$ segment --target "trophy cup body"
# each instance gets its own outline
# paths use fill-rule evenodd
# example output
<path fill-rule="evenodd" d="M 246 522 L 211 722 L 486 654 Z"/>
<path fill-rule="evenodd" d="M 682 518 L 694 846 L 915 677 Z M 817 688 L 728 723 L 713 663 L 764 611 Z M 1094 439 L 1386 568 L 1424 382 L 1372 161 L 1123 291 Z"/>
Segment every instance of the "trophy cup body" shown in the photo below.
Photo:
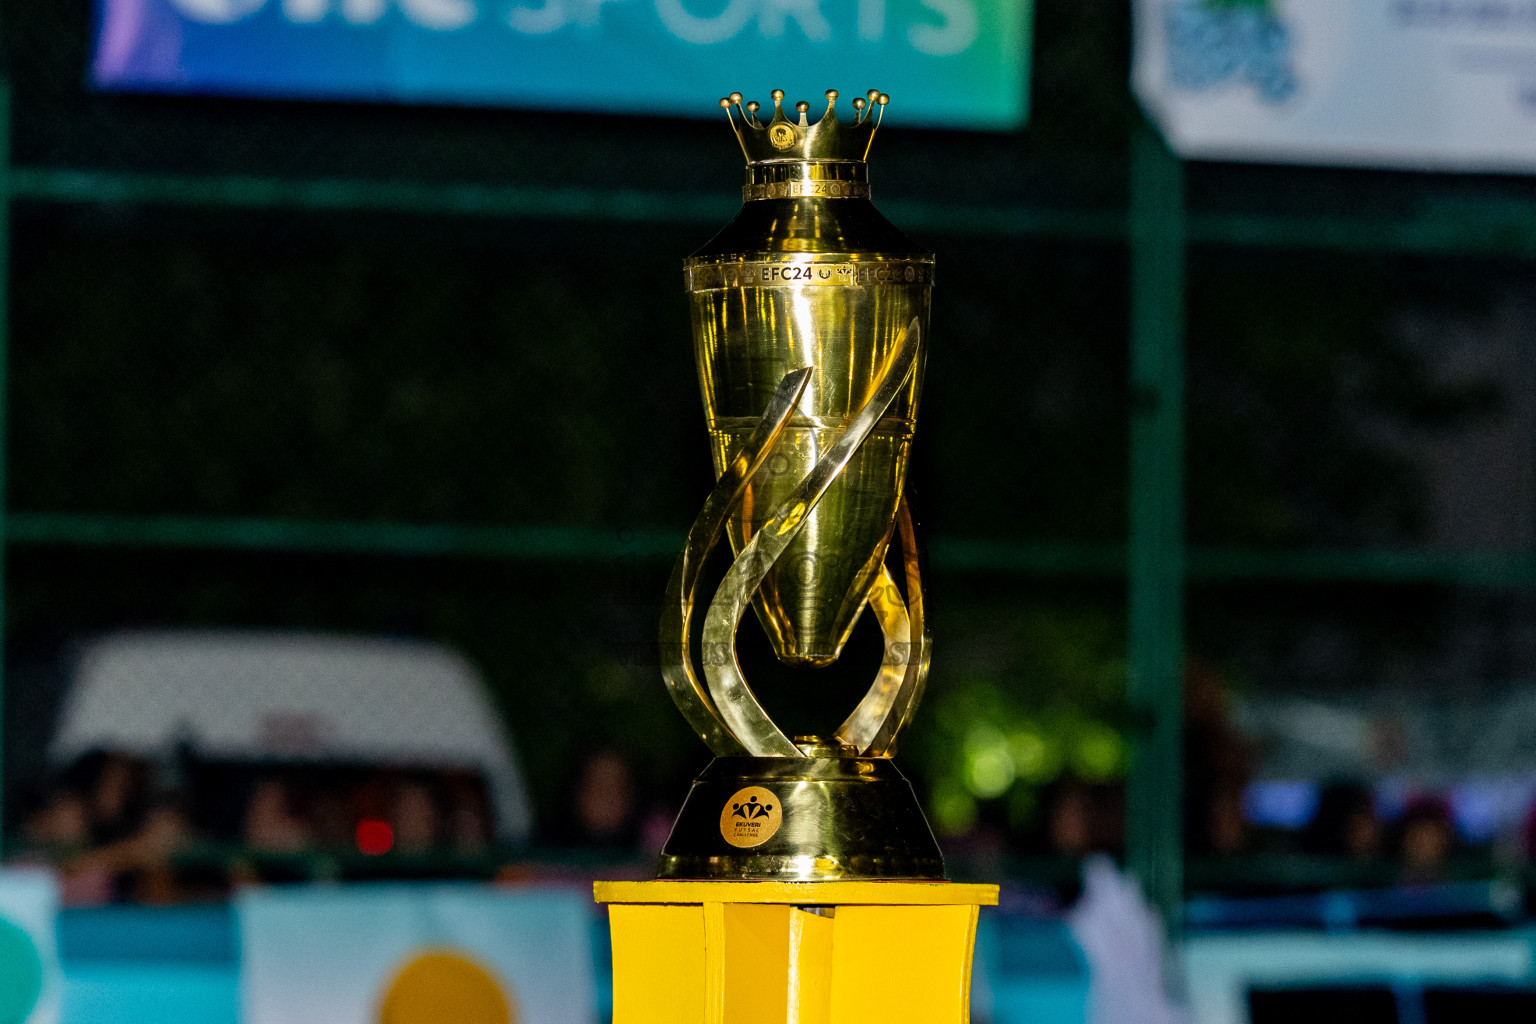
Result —
<path fill-rule="evenodd" d="M 943 878 L 942 859 L 910 786 L 889 760 L 897 730 L 915 705 L 927 664 L 914 529 L 903 497 L 924 369 L 934 260 L 874 209 L 864 160 L 885 98 L 873 92 L 850 125 L 838 121 L 831 91 L 828 111 L 816 126 L 789 120 L 782 110 L 765 126 L 748 104 L 736 133 L 748 162 L 741 210 L 728 226 L 683 264 L 696 362 L 717 484 L 675 572 L 662 627 L 665 671 L 680 706 L 718 757 L 696 781 L 660 858 L 661 878 L 808 879 Z M 733 631 L 749 601 L 781 662 L 815 669 L 835 662 L 860 614 L 872 607 L 886 635 L 886 660 L 870 694 L 834 737 L 785 737 L 761 710 L 735 663 Z M 700 684 L 689 657 L 693 593 L 702 554 L 723 535 L 737 557 L 705 619 L 703 658 L 708 687 Z M 906 554 L 904 595 L 886 563 L 899 522 Z"/>
<path fill-rule="evenodd" d="M 943 861 L 911 786 L 891 762 L 898 733 L 918 704 L 931 655 L 917 536 L 904 491 L 925 360 L 934 257 L 916 247 L 871 206 L 865 158 L 888 97 L 875 91 L 854 101 L 855 120 L 840 122 L 831 90 L 820 122 L 786 116 L 777 90 L 771 121 L 735 94 L 723 101 L 748 164 L 738 217 L 684 265 L 699 380 L 717 480 L 692 526 L 669 583 L 660 627 L 663 676 L 678 709 L 716 757 L 695 781 L 662 852 L 655 882 L 597 882 L 595 896 L 609 905 L 613 944 L 615 1024 L 850 1024 L 873 1019 L 900 1024 L 967 1021 L 971 956 L 979 907 L 997 903 L 997 886 L 945 883 Z M 742 675 L 733 638 L 750 605 L 783 663 L 815 669 L 836 661 L 859 615 L 869 609 L 885 636 L 885 658 L 867 693 L 831 737 L 787 736 L 771 721 Z M 735 557 L 702 614 L 701 675 L 693 655 L 694 616 L 705 559 L 725 539 Z"/>
<path fill-rule="evenodd" d="M 832 438 L 865 401 L 901 336 L 915 318 L 923 340 L 927 335 L 934 256 L 922 252 L 880 215 L 867 197 L 828 199 L 813 197 L 748 199 L 734 221 L 685 264 L 696 362 L 717 477 L 746 441 L 785 374 L 799 367 L 813 368 L 804 392 L 768 464 L 747 482 L 746 493 L 726 529 L 733 550 L 738 554 L 770 512 L 784 501 L 831 445 Z M 917 415 L 926 344 L 920 343 L 915 364 L 891 406 L 825 494 L 753 598 L 754 609 L 780 661 L 819 668 L 836 661 L 880 572 L 902 494 Z M 817 181 L 803 176 L 827 171 L 825 165 L 791 162 L 749 166 L 746 193 L 778 183 Z M 839 172 L 863 178 L 863 164 L 849 164 Z"/>

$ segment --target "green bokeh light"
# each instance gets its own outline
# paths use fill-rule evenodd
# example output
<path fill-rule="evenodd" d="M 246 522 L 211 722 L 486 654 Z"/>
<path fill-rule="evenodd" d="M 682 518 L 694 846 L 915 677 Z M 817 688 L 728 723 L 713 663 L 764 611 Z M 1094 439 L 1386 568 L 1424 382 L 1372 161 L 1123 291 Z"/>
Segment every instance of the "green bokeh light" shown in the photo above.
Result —
<path fill-rule="evenodd" d="M 1072 767 L 1078 776 L 1088 782 L 1102 782 L 1117 778 L 1123 773 L 1126 760 L 1125 742 L 1118 731 L 1103 723 L 1089 722 L 1080 726 L 1072 748 Z"/>
<path fill-rule="evenodd" d="M 1043 785 L 1053 780 L 1060 772 L 1063 758 L 1060 744 L 1055 737 L 1049 735 L 1034 725 L 1027 725 L 1013 731 L 1008 738 L 1008 745 L 1018 779 L 1030 785 Z"/>
<path fill-rule="evenodd" d="M 1001 731 L 990 725 L 977 725 L 968 732 L 964 746 L 964 779 L 967 790 L 978 799 L 992 799 L 1002 795 L 1013 785 L 1016 777 L 1016 770 L 1007 739 Z"/>
<path fill-rule="evenodd" d="M 962 835 L 975 824 L 978 812 L 975 799 L 953 779 L 943 779 L 935 786 L 930 807 L 935 830 L 942 836 Z"/>

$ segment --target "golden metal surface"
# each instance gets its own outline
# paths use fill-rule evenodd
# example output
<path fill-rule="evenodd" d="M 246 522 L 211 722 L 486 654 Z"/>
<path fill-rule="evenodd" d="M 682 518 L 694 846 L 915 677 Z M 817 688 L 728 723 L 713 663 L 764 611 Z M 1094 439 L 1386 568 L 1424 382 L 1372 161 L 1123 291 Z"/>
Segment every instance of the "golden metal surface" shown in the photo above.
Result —
<path fill-rule="evenodd" d="M 931 654 L 915 527 L 903 493 L 925 362 L 933 262 L 869 204 L 864 156 L 875 125 L 863 108 L 851 131 L 830 112 L 815 126 L 789 123 L 782 110 L 764 126 L 749 103 L 738 136 L 749 162 L 743 208 L 728 226 L 684 263 L 697 366 L 717 477 L 669 583 L 661 628 L 664 679 L 690 724 L 718 756 L 695 782 L 662 853 L 659 874 L 673 879 L 943 879 L 943 859 L 910 786 L 888 759 L 920 696 Z M 885 659 L 868 692 L 832 738 L 789 737 L 769 718 L 742 674 L 735 650 L 736 631 L 750 603 L 782 662 L 814 669 L 836 661 L 859 615 L 868 604 L 885 635 Z M 724 534 L 736 556 L 705 613 L 702 627 L 703 685 L 690 658 L 692 615 L 705 559 Z M 900 530 L 901 573 L 886 567 L 891 537 Z"/>
<path fill-rule="evenodd" d="M 864 697 L 833 735 L 834 744 L 857 754 L 866 752 L 878 729 L 879 722 L 887 715 L 907 674 L 907 666 L 911 645 L 911 620 L 901 594 L 888 569 L 883 566 L 881 576 L 871 590 L 868 605 L 881 628 L 885 643 L 884 655 L 877 677 Z M 804 753 L 811 754 L 797 736 L 797 742 Z M 903 501 L 899 515 L 906 509 Z"/>
<path fill-rule="evenodd" d="M 746 483 L 761 467 L 803 393 L 811 373 L 807 367 L 786 374 L 751 435 L 726 466 L 688 534 L 683 553 L 673 568 L 664 600 L 660 631 L 663 677 L 676 705 L 694 730 L 718 757 L 748 752 L 723 723 L 707 689 L 698 681 L 690 656 L 691 616 L 702 564 L 719 539 L 729 513 L 739 501 Z"/>
<path fill-rule="evenodd" d="M 915 527 L 907 502 L 904 498 L 898 514 L 898 527 L 901 534 L 904 572 L 907 579 L 906 609 L 909 620 L 910 640 L 902 682 L 889 706 L 881 712 L 871 707 L 869 719 L 859 717 L 862 705 L 837 733 L 842 738 L 844 728 L 851 724 L 861 740 L 868 725 L 875 724 L 873 737 L 860 748 L 869 756 L 894 756 L 897 735 L 911 718 L 923 694 L 932 659 L 932 639 L 925 612 L 925 593 L 920 566 L 921 558 Z"/>
<path fill-rule="evenodd" d="M 918 324 L 914 369 L 863 445 L 846 464 L 753 598 L 755 609 L 781 661 L 818 667 L 836 661 L 878 576 L 905 480 L 920 391 L 932 274 L 921 260 L 817 259 L 811 260 L 690 261 L 690 276 L 706 285 L 691 292 L 696 356 L 717 473 L 742 444 L 785 370 L 804 365 L 815 369 L 805 394 L 766 468 L 752 479 L 725 532 L 739 554 L 764 522 L 785 501 L 830 449 L 841 427 L 863 407 L 913 320 Z M 713 280 L 736 280 L 739 271 L 741 286 L 711 287 Z"/>
<path fill-rule="evenodd" d="M 863 198 L 831 198 L 815 191 L 867 184 L 866 154 L 883 96 L 875 89 L 856 102 L 853 125 L 837 121 L 834 91 L 828 91 L 828 114 L 803 133 L 803 147 L 781 154 L 765 142 L 768 127 L 787 124 L 780 91 L 774 94 L 776 115 L 764 126 L 737 93 L 722 104 L 743 112 L 736 132 L 747 158 L 745 195 L 788 187 L 811 195 L 749 201 L 729 226 L 685 263 L 699 372 L 717 474 L 744 439 L 785 371 L 811 365 L 816 374 L 778 457 L 752 481 L 727 531 L 734 551 L 741 552 L 759 521 L 784 500 L 825 451 L 834 432 L 858 410 L 898 335 L 915 316 L 927 334 L 933 258 L 906 239 Z M 753 601 L 779 659 L 816 667 L 836 661 L 879 572 L 904 483 L 925 358 L 922 350 L 909 387 L 827 495 Z"/>
<path fill-rule="evenodd" d="M 691 293 L 730 289 L 786 287 L 801 288 L 815 286 L 839 288 L 880 284 L 888 282 L 931 285 L 933 270 L 931 261 L 890 259 L 875 261 L 853 261 L 824 256 L 790 260 L 721 262 L 685 266 L 685 287 Z"/>
<path fill-rule="evenodd" d="M 765 123 L 756 116 L 760 106 L 755 102 L 743 103 L 742 93 L 734 93 L 718 102 L 726 112 L 743 153 L 749 163 L 789 160 L 804 161 L 823 159 L 865 161 L 890 96 L 871 89 L 865 97 L 853 99 L 854 119 L 850 122 L 841 121 L 836 114 L 837 90 L 826 90 L 827 110 L 816 124 L 810 125 L 807 114 L 809 104 L 802 101 L 796 105 L 798 118 L 792 120 L 783 110 L 784 91 L 775 89 L 771 94 L 775 109 L 774 116 Z"/>
<path fill-rule="evenodd" d="M 793 881 L 840 879 L 944 879 L 943 860 L 911 786 L 888 757 L 716 757 L 694 782 L 660 855 L 658 877 L 678 879 L 748 878 Z M 751 847 L 737 847 L 722 834 L 721 816 L 746 788 L 766 790 L 777 799 L 778 827 L 766 841 Z"/>
<path fill-rule="evenodd" d="M 869 183 L 837 180 L 790 180 L 744 185 L 742 189 L 742 201 L 807 197 L 826 198 L 870 198 Z"/>
<path fill-rule="evenodd" d="M 897 732 L 909 721 L 922 695 L 931 661 L 932 640 L 924 610 L 925 604 L 918 545 L 908 503 L 904 498 L 898 510 L 898 525 L 902 539 L 903 562 L 907 583 L 905 602 L 888 570 L 884 570 L 880 582 L 871 594 L 870 605 L 879 620 L 886 639 L 886 652 L 880 673 L 865 697 L 835 733 L 835 739 L 868 756 L 885 757 L 894 756 Z"/>
<path fill-rule="evenodd" d="M 863 446 L 912 373 L 921 347 L 922 330 L 916 317 L 900 335 L 880 371 L 871 394 L 843 429 L 830 436 L 826 453 L 809 470 L 748 541 L 722 583 L 705 616 L 703 636 L 704 650 L 725 652 L 728 656 L 709 658 L 704 666 L 709 690 L 719 714 L 751 756 L 801 757 L 800 750 L 770 719 L 743 678 L 735 653 L 734 634 L 747 604 L 762 587 L 772 569 L 811 521 L 814 509 Z M 857 605 L 861 609 L 868 592 L 867 583 Z M 875 576 L 882 570 L 878 559 L 873 566 Z M 878 555 L 883 559 L 883 543 Z"/>

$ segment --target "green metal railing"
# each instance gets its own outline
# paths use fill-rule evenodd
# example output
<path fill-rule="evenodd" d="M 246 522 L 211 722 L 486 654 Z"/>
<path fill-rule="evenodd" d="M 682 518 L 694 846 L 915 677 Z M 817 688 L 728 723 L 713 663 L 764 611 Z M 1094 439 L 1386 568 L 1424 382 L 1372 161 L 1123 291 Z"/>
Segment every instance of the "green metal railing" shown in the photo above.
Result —
<path fill-rule="evenodd" d="M 1127 694 L 1132 732 L 1132 756 L 1127 795 L 1127 860 L 1172 928 L 1182 902 L 1182 696 L 1185 565 L 1183 491 L 1184 451 L 1184 320 L 1185 214 L 1183 168 L 1158 139 L 1144 130 L 1135 138 L 1131 184 L 1130 439 Z"/>
<path fill-rule="evenodd" d="M 619 557 L 664 563 L 676 558 L 684 533 L 663 529 L 617 531 L 585 526 L 425 524 L 369 521 L 313 521 L 258 518 L 11 511 L 6 517 L 6 539 L 10 546 L 211 550 L 404 557 L 450 557 L 558 563 L 611 563 Z M 1431 553 L 1359 549 L 1263 549 L 1189 546 L 1185 551 L 1183 577 L 1192 582 L 1226 582 L 1411 584 L 1510 589 L 1536 588 L 1536 559 L 1486 554 Z M 927 545 L 932 566 L 942 571 L 970 575 L 1111 578 L 1127 576 L 1130 556 L 1126 546 L 997 540 L 939 538 Z"/>
<path fill-rule="evenodd" d="M 7 599 L 5 584 L 6 577 L 8 498 L 7 494 L 9 393 L 8 384 L 9 355 L 10 233 L 11 199 L 10 188 L 11 94 L 9 81 L 0 75 L 0 851 L 6 850 L 4 825 L 7 808 L 4 797 L 6 741 L 3 712 L 5 692 L 4 651 L 7 636 L 6 625 Z"/>
<path fill-rule="evenodd" d="M 337 178 L 304 180 L 237 175 L 209 176 L 151 174 L 35 167 L 10 167 L 7 176 L 7 194 L 15 201 L 76 204 L 123 204 L 310 212 L 386 212 L 412 215 L 566 219 L 717 226 L 737 209 L 729 198 L 658 190 L 576 187 L 528 187 Z M 1463 204 L 1433 204 L 1393 219 L 1302 216 L 1273 216 L 1184 212 L 1184 236 L 1189 245 L 1445 256 L 1467 256 L 1536 259 L 1536 201 L 1509 199 L 1487 209 Z M 946 203 L 892 199 L 880 201 L 882 209 L 906 228 L 958 236 L 1123 242 L 1131 231 L 1128 215 L 1113 211 L 1078 211 L 1022 205 Z"/>

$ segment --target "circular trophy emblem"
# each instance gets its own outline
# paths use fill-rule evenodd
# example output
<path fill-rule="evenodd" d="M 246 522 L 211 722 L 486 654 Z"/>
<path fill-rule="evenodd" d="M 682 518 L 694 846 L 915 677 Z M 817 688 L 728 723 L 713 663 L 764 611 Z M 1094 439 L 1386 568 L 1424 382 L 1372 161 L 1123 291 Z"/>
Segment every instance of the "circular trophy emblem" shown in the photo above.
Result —
<path fill-rule="evenodd" d="M 795 143 L 795 133 L 788 123 L 780 123 L 773 126 L 769 132 L 769 140 L 776 149 L 783 150 L 790 148 Z"/>
<path fill-rule="evenodd" d="M 728 844 L 739 848 L 749 848 L 759 846 L 776 834 L 782 823 L 782 811 L 778 797 L 768 789 L 754 786 L 741 789 L 730 797 L 722 810 L 720 821 L 720 832 Z"/>

